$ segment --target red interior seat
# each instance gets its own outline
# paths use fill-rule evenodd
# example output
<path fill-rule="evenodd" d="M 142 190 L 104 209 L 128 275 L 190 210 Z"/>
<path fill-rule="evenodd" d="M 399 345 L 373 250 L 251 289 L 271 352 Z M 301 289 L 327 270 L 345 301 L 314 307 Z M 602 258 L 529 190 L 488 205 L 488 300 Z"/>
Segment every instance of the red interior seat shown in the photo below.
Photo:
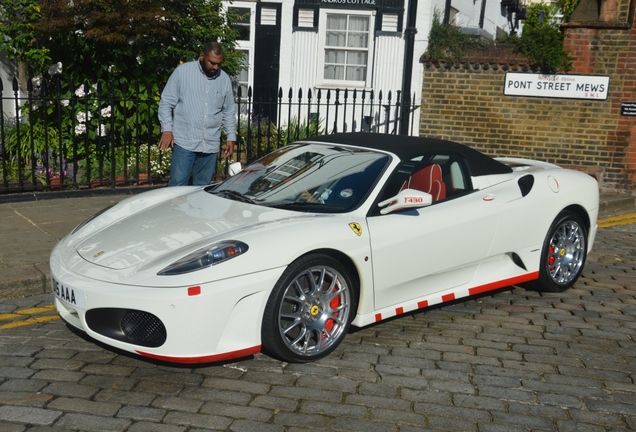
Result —
<path fill-rule="evenodd" d="M 446 196 L 446 186 L 442 179 L 442 172 L 441 167 L 437 164 L 432 164 L 420 169 L 411 175 L 406 186 L 408 188 L 422 191 L 431 194 L 434 202 L 444 199 Z"/>

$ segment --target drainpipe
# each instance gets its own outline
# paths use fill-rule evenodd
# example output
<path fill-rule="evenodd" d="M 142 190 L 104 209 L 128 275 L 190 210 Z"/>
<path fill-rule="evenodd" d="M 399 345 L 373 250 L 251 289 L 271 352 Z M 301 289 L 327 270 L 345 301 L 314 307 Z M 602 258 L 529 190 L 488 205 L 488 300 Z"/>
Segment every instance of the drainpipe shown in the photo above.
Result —
<path fill-rule="evenodd" d="M 407 16 L 407 24 L 404 31 L 405 45 L 402 85 L 402 104 L 400 124 L 400 135 L 408 135 L 409 127 L 409 121 L 411 100 L 411 87 L 414 51 L 414 44 L 415 34 L 417 33 L 416 20 L 418 0 L 409 0 Z"/>
<path fill-rule="evenodd" d="M 486 0 L 482 0 L 479 23 L 479 28 L 482 29 L 484 28 L 485 13 L 486 7 Z"/>
<path fill-rule="evenodd" d="M 450 20 L 450 19 L 451 6 L 452 0 L 446 0 L 445 4 L 444 15 L 443 23 L 445 24 L 449 24 Z"/>

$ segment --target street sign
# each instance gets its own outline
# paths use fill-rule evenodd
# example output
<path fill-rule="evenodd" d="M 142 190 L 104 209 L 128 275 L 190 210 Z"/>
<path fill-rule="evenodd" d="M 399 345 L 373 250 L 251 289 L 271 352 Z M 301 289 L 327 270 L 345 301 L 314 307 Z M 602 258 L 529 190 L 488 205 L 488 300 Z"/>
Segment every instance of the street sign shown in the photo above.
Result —
<path fill-rule="evenodd" d="M 554 98 L 606 100 L 608 96 L 609 84 L 609 76 L 573 75 L 556 75 L 507 72 L 505 77 L 504 90 L 504 95 L 511 96 L 524 96 Z"/>

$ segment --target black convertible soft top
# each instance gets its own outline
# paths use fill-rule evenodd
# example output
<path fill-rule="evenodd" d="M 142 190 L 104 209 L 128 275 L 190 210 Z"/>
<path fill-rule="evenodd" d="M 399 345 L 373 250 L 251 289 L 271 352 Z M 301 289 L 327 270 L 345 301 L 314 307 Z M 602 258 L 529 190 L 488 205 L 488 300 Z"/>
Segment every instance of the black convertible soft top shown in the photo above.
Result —
<path fill-rule="evenodd" d="M 477 176 L 512 173 L 512 168 L 470 147 L 454 142 L 440 139 L 376 133 L 361 133 L 344 133 L 307 138 L 301 141 L 307 141 L 348 145 L 367 148 L 394 153 L 403 161 L 407 161 L 426 152 L 454 153 L 462 156 L 470 166 L 471 175 Z"/>

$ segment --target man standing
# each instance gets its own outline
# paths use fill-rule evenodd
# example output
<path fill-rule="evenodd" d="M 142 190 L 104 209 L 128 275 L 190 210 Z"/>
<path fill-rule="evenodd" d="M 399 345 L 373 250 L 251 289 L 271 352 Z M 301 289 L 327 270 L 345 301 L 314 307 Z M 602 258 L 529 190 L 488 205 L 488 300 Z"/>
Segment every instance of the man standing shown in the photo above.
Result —
<path fill-rule="evenodd" d="M 173 149 L 170 174 L 169 186 L 188 185 L 191 174 L 193 185 L 208 185 L 213 177 L 220 148 L 221 126 L 228 137 L 224 154 L 226 158 L 233 154 L 236 137 L 236 120 L 233 91 L 230 78 L 221 68 L 223 60 L 223 50 L 217 42 L 208 42 L 198 60 L 182 64 L 172 73 L 162 93 L 158 113 L 162 133 L 159 144 L 161 150 Z"/>

